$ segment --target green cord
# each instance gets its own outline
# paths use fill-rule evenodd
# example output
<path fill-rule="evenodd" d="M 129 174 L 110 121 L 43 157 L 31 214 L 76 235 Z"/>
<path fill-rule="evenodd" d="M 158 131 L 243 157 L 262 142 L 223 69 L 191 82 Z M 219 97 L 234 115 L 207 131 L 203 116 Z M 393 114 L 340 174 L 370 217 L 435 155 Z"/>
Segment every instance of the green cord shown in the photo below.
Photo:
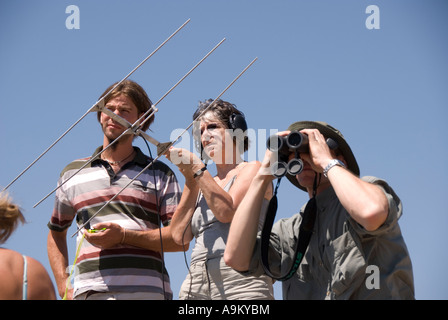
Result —
<path fill-rule="evenodd" d="M 66 287 L 64 297 L 63 296 L 62 300 L 67 300 L 67 295 L 70 282 L 70 280 L 72 276 L 73 272 L 75 268 L 76 263 L 80 250 L 82 244 L 85 237 L 85 234 L 83 234 L 77 249 L 73 265 L 72 269 L 66 283 Z"/>

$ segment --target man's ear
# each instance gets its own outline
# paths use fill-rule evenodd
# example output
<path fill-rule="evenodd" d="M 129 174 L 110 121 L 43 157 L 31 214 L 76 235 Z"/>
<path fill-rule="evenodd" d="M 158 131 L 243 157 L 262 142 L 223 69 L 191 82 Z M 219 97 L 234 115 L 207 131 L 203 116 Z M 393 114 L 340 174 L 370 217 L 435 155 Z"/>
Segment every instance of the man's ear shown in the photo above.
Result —
<path fill-rule="evenodd" d="M 137 117 L 138 119 L 137 126 L 140 126 L 140 123 L 146 119 L 140 119 L 143 115 L 145 113 L 138 113 Z"/>

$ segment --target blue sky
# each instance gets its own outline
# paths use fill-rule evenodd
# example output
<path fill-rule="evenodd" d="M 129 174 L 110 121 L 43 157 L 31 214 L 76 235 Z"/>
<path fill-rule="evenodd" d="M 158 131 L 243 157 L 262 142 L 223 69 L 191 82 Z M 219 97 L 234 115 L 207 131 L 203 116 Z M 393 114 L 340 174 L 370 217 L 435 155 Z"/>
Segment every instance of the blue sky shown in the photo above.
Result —
<path fill-rule="evenodd" d="M 228 0 L 70 1 L 54 0 L 42 1 L 6 0 L 0 2 L 0 168 L 0 186 L 5 186 L 90 108 L 109 85 L 121 79 L 183 23 L 190 18 L 188 25 L 130 77 L 141 84 L 155 103 L 214 46 L 225 37 L 225 42 L 169 95 L 160 103 L 151 135 L 160 141 L 168 141 L 174 129 L 187 127 L 199 100 L 216 97 L 253 58 L 259 57 L 255 63 L 222 97 L 238 106 L 246 115 L 250 128 L 261 131 L 284 130 L 293 122 L 303 120 L 320 120 L 328 122 L 342 131 L 355 153 L 363 175 L 372 175 L 386 179 L 402 199 L 404 210 L 400 223 L 413 263 L 417 299 L 448 299 L 446 269 L 448 262 L 447 239 L 444 233 L 448 224 L 448 211 L 442 202 L 448 187 L 445 161 L 448 155 L 444 134 L 448 117 L 448 39 L 447 2 L 443 0 L 313 0 Z M 23 209 L 28 223 L 18 229 L 4 246 L 36 258 L 51 272 L 46 251 L 47 223 L 53 207 L 53 195 L 34 209 L 34 204 L 54 188 L 60 172 L 67 163 L 79 157 L 89 156 L 102 142 L 102 135 L 95 114 L 90 114 L 7 190 Z M 291 216 L 306 202 L 306 195 L 284 180 L 280 187 L 277 219 Z M 167 253 L 166 259 L 175 298 L 187 271 L 182 253 Z M 380 11 L 380 29 L 368 29 L 365 23 L 370 14 L 365 12 L 368 5 L 376 5 Z M 66 20 L 69 16 L 65 9 L 70 5 L 79 6 L 80 29 L 67 29 Z M 256 137 L 252 144 L 254 154 L 264 154 L 264 139 Z M 69 238 L 71 262 L 75 254 L 74 239 Z M 174 166 L 170 165 L 176 173 L 183 187 L 183 178 Z M 136 140 L 136 145 L 148 152 L 142 141 Z M 276 298 L 281 298 L 280 286 L 276 285 Z"/>

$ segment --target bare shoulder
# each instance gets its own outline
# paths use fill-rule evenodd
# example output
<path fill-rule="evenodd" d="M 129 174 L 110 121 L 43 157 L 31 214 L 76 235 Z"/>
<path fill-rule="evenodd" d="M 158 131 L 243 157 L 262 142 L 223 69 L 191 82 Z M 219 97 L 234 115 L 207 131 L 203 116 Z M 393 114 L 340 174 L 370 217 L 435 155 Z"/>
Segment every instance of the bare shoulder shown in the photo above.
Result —
<path fill-rule="evenodd" d="M 14 300 L 21 299 L 22 286 L 21 284 L 23 271 L 18 269 L 20 259 L 23 267 L 23 259 L 21 255 L 16 252 L 12 250 L 6 249 L 0 249 L 0 281 L 2 288 L 0 291 L 0 300 Z"/>
<path fill-rule="evenodd" d="M 48 272 L 42 264 L 37 260 L 31 257 L 27 257 L 28 265 L 28 299 L 33 300 L 51 300 L 56 299 L 55 291 L 54 286 Z"/>
<path fill-rule="evenodd" d="M 0 282 L 2 285 L 2 290 L 0 290 L 0 300 L 13 300 L 22 299 L 22 295 L 24 280 L 25 261 L 23 255 L 17 252 L 9 249 L 0 249 Z M 27 299 L 32 300 L 41 300 L 54 299 L 56 298 L 53 284 L 47 271 L 41 263 L 35 259 L 27 256 L 26 258 L 27 266 L 27 272 L 26 276 L 27 282 Z"/>

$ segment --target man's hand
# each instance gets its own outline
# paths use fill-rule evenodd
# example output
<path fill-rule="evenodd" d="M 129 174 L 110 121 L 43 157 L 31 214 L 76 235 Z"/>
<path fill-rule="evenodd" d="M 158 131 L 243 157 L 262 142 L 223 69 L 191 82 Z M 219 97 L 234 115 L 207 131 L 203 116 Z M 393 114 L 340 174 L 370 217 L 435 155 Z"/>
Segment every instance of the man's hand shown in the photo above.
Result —
<path fill-rule="evenodd" d="M 98 232 L 89 232 L 84 230 L 85 239 L 92 244 L 101 248 L 106 249 L 116 246 L 122 243 L 125 233 L 124 228 L 123 228 L 117 224 L 113 223 L 99 223 L 91 227 Z"/>
<path fill-rule="evenodd" d="M 324 169 L 328 164 L 334 157 L 331 153 L 330 149 L 327 144 L 324 136 L 316 129 L 305 129 L 300 132 L 308 136 L 310 154 L 301 153 L 301 158 L 305 161 L 309 163 L 314 171 L 317 172 L 322 173 Z"/>

